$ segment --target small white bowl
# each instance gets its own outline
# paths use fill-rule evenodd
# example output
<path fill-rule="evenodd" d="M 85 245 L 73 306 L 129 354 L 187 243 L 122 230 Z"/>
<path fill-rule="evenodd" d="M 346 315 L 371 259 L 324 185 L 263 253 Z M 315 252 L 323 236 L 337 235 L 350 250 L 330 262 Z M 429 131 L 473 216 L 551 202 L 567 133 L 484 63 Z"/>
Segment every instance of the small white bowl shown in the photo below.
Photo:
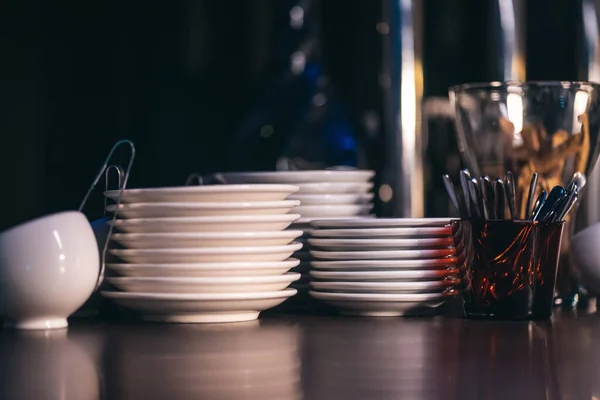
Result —
<path fill-rule="evenodd" d="M 85 303 L 94 290 L 99 274 L 99 254 L 95 236 L 90 223 L 81 212 L 69 211 L 48 215 L 22 224 L 0 233 L 0 317 L 4 318 L 6 326 L 22 329 L 47 329 L 64 328 L 68 326 L 67 317 Z"/>
<path fill-rule="evenodd" d="M 574 235 L 571 241 L 571 252 L 574 263 L 581 275 L 581 281 L 583 285 L 600 293 L 600 223 L 588 227 Z"/>

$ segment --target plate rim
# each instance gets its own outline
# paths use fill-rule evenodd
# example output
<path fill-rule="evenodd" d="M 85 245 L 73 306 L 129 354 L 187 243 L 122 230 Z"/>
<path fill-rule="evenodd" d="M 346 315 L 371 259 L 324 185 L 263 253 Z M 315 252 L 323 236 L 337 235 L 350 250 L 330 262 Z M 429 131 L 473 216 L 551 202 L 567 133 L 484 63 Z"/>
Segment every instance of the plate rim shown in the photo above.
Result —
<path fill-rule="evenodd" d="M 271 299 L 286 298 L 294 296 L 298 291 L 292 287 L 277 291 L 257 292 L 216 293 L 160 293 L 140 292 L 108 291 L 101 291 L 100 294 L 106 298 L 118 300 L 165 301 L 225 301 L 264 300 Z"/>

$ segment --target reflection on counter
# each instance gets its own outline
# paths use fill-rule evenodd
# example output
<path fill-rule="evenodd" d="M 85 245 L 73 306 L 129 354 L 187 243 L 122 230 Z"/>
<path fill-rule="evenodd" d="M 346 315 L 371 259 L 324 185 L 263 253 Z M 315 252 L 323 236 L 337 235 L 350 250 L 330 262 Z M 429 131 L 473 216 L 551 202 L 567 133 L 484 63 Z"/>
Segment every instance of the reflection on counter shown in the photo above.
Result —
<path fill-rule="evenodd" d="M 93 346 L 83 346 L 65 330 L 34 331 L 20 332 L 2 330 L 0 336 L 0 399 L 32 399 L 41 400 L 50 399 L 73 400 L 93 400 L 100 399 L 100 384 L 98 372 L 91 352 Z"/>
<path fill-rule="evenodd" d="M 40 332 L 0 331 L 0 399 L 121 400 L 183 399 L 262 400 L 309 400 L 400 399 L 555 400 L 600 398 L 600 319 L 596 316 L 573 315 L 559 310 L 551 322 L 503 321 L 477 321 L 447 318 L 396 318 L 384 319 L 325 317 L 273 317 L 247 323 L 207 326 L 155 324 L 95 324 L 74 322 L 68 331 Z"/>
<path fill-rule="evenodd" d="M 381 319 L 375 320 L 349 319 L 320 322 L 309 328 L 307 336 L 307 351 L 310 374 L 307 378 L 310 383 L 307 399 L 426 399 L 443 398 L 449 400 L 460 398 L 458 383 L 458 365 L 459 357 L 458 346 L 460 320 L 439 320 L 423 319 L 415 320 Z"/>
<path fill-rule="evenodd" d="M 299 390 L 301 362 L 298 345 L 300 341 L 298 329 L 295 325 L 273 325 L 263 322 L 254 321 L 246 323 L 219 325 L 143 325 L 116 330 L 109 335 L 105 352 L 106 384 L 111 399 L 240 399 L 263 399 L 294 400 L 302 397 Z"/>

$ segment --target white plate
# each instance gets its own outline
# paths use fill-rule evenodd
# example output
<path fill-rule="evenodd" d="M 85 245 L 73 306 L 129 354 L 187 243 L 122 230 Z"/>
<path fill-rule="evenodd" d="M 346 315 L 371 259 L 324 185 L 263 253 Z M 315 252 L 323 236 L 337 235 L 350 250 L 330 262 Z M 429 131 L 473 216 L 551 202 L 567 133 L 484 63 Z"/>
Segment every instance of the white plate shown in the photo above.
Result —
<path fill-rule="evenodd" d="M 243 247 L 218 247 L 196 248 L 174 249 L 109 249 L 110 253 L 129 263 L 184 263 L 227 262 L 252 262 L 275 261 L 282 261 L 290 257 L 293 252 L 298 250 L 302 247 L 302 243 L 293 243 L 285 246 L 265 246 Z"/>
<path fill-rule="evenodd" d="M 248 215 L 201 217 L 157 218 L 129 219 L 118 219 L 114 221 L 110 220 L 106 223 L 113 226 L 120 231 L 131 233 L 165 233 L 169 232 L 173 233 L 192 232 L 239 232 L 262 231 L 277 231 L 285 229 L 293 222 L 300 218 L 300 214 L 284 214 L 282 215 Z"/>
<path fill-rule="evenodd" d="M 243 293 L 171 294 L 142 293 L 128 292 L 101 292 L 103 296 L 113 300 L 120 305 L 140 312 L 145 320 L 164 322 L 191 323 L 213 323 L 249 321 L 257 319 L 260 312 L 276 306 L 297 293 L 296 289 L 287 289 L 283 291 Z"/>
<path fill-rule="evenodd" d="M 178 217 L 218 216 L 223 215 L 242 215 L 285 214 L 301 203 L 299 201 L 289 200 L 281 201 L 255 202 L 239 202 L 233 203 L 225 202 L 205 203 L 201 202 L 191 203 L 137 203 L 123 204 L 119 205 L 118 215 L 127 218 L 155 218 Z M 108 212 L 115 212 L 117 208 L 116 204 L 105 207 Z"/>
<path fill-rule="evenodd" d="M 438 293 L 422 294 L 362 294 L 332 293 L 320 292 L 311 290 L 309 293 L 312 297 L 320 300 L 339 308 L 342 313 L 354 315 L 369 316 L 400 316 L 420 309 L 440 306 L 450 296 Z"/>
<path fill-rule="evenodd" d="M 334 182 L 355 182 L 360 181 L 364 182 L 368 181 L 374 177 L 375 172 L 368 170 L 305 170 L 303 171 L 283 171 L 261 172 L 237 172 L 221 173 L 217 175 L 227 183 L 234 184 L 261 183 L 285 183 L 290 184 L 309 183 L 321 181 Z"/>
<path fill-rule="evenodd" d="M 196 186 L 172 187 L 129 189 L 124 190 L 121 200 L 122 203 L 169 202 L 215 202 L 228 201 L 235 202 L 241 199 L 245 201 L 278 201 L 286 199 L 290 195 L 298 191 L 300 187 L 291 185 L 265 185 L 257 184 L 255 185 L 218 185 Z M 118 189 L 104 192 L 105 196 L 116 201 L 120 192 Z"/>
<path fill-rule="evenodd" d="M 120 275 L 131 277 L 179 277 L 183 278 L 190 277 L 220 277 L 231 276 L 235 277 L 244 276 L 257 276 L 282 275 L 300 264 L 299 260 L 294 258 L 290 258 L 286 260 L 277 262 L 235 262 L 213 263 L 177 264 L 139 264 L 117 263 L 107 264 L 106 267 Z"/>
<path fill-rule="evenodd" d="M 327 218 L 319 217 L 321 218 L 309 217 L 302 217 L 293 223 L 292 226 L 296 229 L 301 229 L 308 233 L 310 231 L 314 229 L 311 224 L 311 221 L 316 220 L 332 219 L 333 220 L 347 219 L 349 217 L 337 217 Z M 376 214 L 370 214 L 366 215 L 355 216 L 352 218 L 372 219 L 376 218 Z"/>
<path fill-rule="evenodd" d="M 333 239 L 311 238 L 307 240 L 310 246 L 316 247 L 333 251 L 342 250 L 340 251 L 348 250 L 367 251 L 381 249 L 391 249 L 408 248 L 412 249 L 435 248 L 446 248 L 454 245 L 454 239 L 451 237 L 446 237 L 442 238 L 405 239 Z"/>
<path fill-rule="evenodd" d="M 210 278 L 206 277 L 187 278 L 163 277 L 128 277 L 106 278 L 106 281 L 121 290 L 132 292 L 165 293 L 234 293 L 243 292 L 247 293 L 258 292 L 265 292 L 283 290 L 293 282 L 299 280 L 301 276 L 299 273 L 287 273 L 283 275 L 273 276 L 229 277 L 214 277 Z"/>
<path fill-rule="evenodd" d="M 442 279 L 451 276 L 455 276 L 459 273 L 458 269 L 441 269 L 437 270 L 412 270 L 390 271 L 323 271 L 311 270 L 309 273 L 312 278 L 324 280 L 337 281 L 358 281 L 362 282 L 373 281 L 399 281 L 422 280 L 429 280 Z"/>
<path fill-rule="evenodd" d="M 304 233 L 300 230 L 283 230 L 285 231 L 243 232 L 211 232 L 189 233 L 135 233 L 113 234 L 111 239 L 123 246 L 129 248 L 143 249 L 160 248 L 222 247 L 230 246 L 234 247 L 245 246 L 278 246 L 288 244 Z"/>
<path fill-rule="evenodd" d="M 366 220 L 353 218 L 344 220 L 317 220 L 311 221 L 311 226 L 318 228 L 330 228 L 334 229 L 341 228 L 381 228 L 404 227 L 425 227 L 430 226 L 437 227 L 450 225 L 452 218 L 448 217 L 449 218 L 399 218 L 393 219 L 383 218 Z"/>
<path fill-rule="evenodd" d="M 367 251 L 328 251 L 310 250 L 310 255 L 318 259 L 329 260 L 369 260 L 392 259 L 427 259 L 453 256 L 456 252 L 456 248 L 449 248 L 445 249 L 411 250 Z"/>
<path fill-rule="evenodd" d="M 348 194 L 293 194 L 287 199 L 292 200 L 299 200 L 302 205 L 320 205 L 343 204 L 365 204 L 371 202 L 374 196 L 372 193 L 364 194 L 358 193 L 356 194 L 350 193 Z"/>
<path fill-rule="evenodd" d="M 369 194 L 375 185 L 371 182 L 317 182 L 315 183 L 304 183 L 298 184 L 299 188 L 298 194 Z"/>
<path fill-rule="evenodd" d="M 313 261 L 310 263 L 313 268 L 327 270 L 338 270 L 343 271 L 362 270 L 366 271 L 383 270 L 397 270 L 412 269 L 435 268 L 451 267 L 456 266 L 457 261 L 457 257 L 447 257 L 445 258 L 426 259 L 416 260 L 381 260 L 327 261 Z"/>
<path fill-rule="evenodd" d="M 335 281 L 327 282 L 313 281 L 309 284 L 313 290 L 349 293 L 420 293 L 441 292 L 450 287 L 456 286 L 460 283 L 460 279 L 456 278 L 448 278 L 446 279 L 427 281 L 383 282 L 351 282 Z"/>
<path fill-rule="evenodd" d="M 421 237 L 443 237 L 452 235 L 452 228 L 449 226 L 441 227 L 409 227 L 391 228 L 355 229 L 312 229 L 309 234 L 314 237 L 333 238 L 373 238 L 378 237 L 382 238 Z"/>
<path fill-rule="evenodd" d="M 329 218 L 333 217 L 340 218 L 346 218 L 356 216 L 368 215 L 373 207 L 373 204 L 361 205 L 349 204 L 351 205 L 317 205 L 299 206 L 294 208 L 292 212 L 301 214 L 303 218 Z"/>

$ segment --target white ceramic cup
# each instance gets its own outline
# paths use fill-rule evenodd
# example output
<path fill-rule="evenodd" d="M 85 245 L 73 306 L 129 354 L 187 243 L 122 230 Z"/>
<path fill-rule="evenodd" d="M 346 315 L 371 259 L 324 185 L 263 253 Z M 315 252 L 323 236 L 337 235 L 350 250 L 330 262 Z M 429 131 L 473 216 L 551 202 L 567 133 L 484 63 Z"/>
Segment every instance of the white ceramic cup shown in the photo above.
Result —
<path fill-rule="evenodd" d="M 24 223 L 0 233 L 0 318 L 4 319 L 4 326 L 20 329 L 54 329 L 68 327 L 67 317 L 85 303 L 94 290 L 98 277 L 100 265 L 100 258 L 94 233 L 87 219 L 82 213 L 75 211 L 68 211 L 49 215 Z"/>
<path fill-rule="evenodd" d="M 600 293 L 600 222 L 588 227 L 574 235 L 571 241 L 571 253 L 575 266 L 581 277 L 581 283 L 589 289 L 592 289 L 595 293 Z"/>

